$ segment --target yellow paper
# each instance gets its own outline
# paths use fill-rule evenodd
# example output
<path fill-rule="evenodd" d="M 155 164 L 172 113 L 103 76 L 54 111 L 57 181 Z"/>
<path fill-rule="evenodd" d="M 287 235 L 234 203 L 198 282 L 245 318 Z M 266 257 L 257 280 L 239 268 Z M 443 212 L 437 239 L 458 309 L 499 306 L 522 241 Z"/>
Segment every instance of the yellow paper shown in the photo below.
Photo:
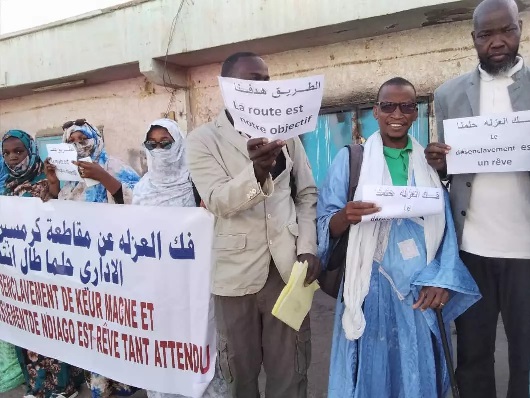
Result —
<path fill-rule="evenodd" d="M 312 304 L 314 293 L 319 288 L 317 282 L 314 282 L 305 288 L 304 283 L 307 274 L 308 266 L 307 262 L 302 263 L 296 262 L 293 267 L 288 283 L 282 291 L 272 311 L 272 315 L 288 325 L 298 332 L 303 321 L 309 312 Z"/>

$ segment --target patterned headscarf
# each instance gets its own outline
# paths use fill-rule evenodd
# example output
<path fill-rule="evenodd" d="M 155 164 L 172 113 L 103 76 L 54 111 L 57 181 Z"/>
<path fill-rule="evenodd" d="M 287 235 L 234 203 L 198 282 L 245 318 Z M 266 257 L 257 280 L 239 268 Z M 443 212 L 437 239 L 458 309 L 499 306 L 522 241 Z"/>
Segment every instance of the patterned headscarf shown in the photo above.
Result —
<path fill-rule="evenodd" d="M 170 119 L 158 119 L 151 123 L 147 130 L 146 137 L 154 127 L 161 127 L 167 130 L 174 140 L 171 148 L 167 149 L 158 148 L 151 151 L 145 149 L 146 153 L 148 166 L 148 171 L 136 186 L 133 192 L 133 204 L 157 206 L 169 206 L 192 207 L 196 206 L 190 175 L 186 163 L 184 140 L 177 123 Z"/>
<path fill-rule="evenodd" d="M 77 145 L 78 151 L 85 152 L 78 158 L 90 157 L 92 162 L 96 162 L 106 171 L 115 178 L 122 183 L 122 187 L 132 190 L 135 185 L 139 181 L 139 177 L 133 169 L 114 158 L 109 158 L 105 149 L 102 135 L 97 128 L 87 123 L 81 126 L 74 125 L 64 131 L 63 140 L 66 143 L 72 134 L 77 131 L 82 133 L 86 138 L 87 142 L 85 146 Z M 89 202 L 100 202 L 104 203 L 108 201 L 107 189 L 101 183 L 88 187 L 84 181 L 79 182 L 69 182 L 64 185 L 59 195 L 59 199 L 66 200 L 73 200 Z"/>
<path fill-rule="evenodd" d="M 82 149 L 85 153 L 80 156 L 78 151 L 78 159 L 90 157 L 92 161 L 100 164 L 104 169 L 108 159 L 107 154 L 105 150 L 102 136 L 98 129 L 86 123 L 82 126 L 74 125 L 64 131 L 63 138 L 63 142 L 67 143 L 71 135 L 75 132 L 80 132 L 86 137 L 87 145 Z M 107 202 L 107 192 L 105 188 L 102 184 L 97 184 L 93 186 L 89 187 L 83 182 L 67 182 L 61 191 L 60 199 L 73 199 L 73 193 L 77 192 L 76 198 L 89 202 Z M 72 198 L 65 194 L 70 191 Z M 75 144 L 77 150 L 80 144 Z M 79 189 L 83 192 L 79 196 Z"/>
<path fill-rule="evenodd" d="M 107 160 L 107 155 L 104 146 L 102 134 L 100 132 L 97 128 L 87 123 L 83 124 L 85 125 L 79 126 L 74 124 L 74 125 L 64 131 L 63 138 L 63 142 L 67 143 L 71 135 L 75 132 L 81 132 L 85 136 L 87 140 L 86 157 L 90 157 L 93 162 L 99 162 L 102 166 Z"/>
<path fill-rule="evenodd" d="M 2 139 L 2 154 L 3 152 L 3 146 L 5 141 L 10 138 L 16 138 L 20 140 L 28 152 L 28 165 L 27 169 L 20 171 L 10 169 L 7 165 L 4 159 L 4 164 L 8 172 L 8 176 L 5 183 L 4 195 L 9 196 L 34 196 L 41 197 L 42 189 L 42 184 L 37 184 L 46 178 L 44 172 L 44 164 L 40 158 L 35 140 L 30 135 L 23 131 L 19 130 L 9 130 Z"/>

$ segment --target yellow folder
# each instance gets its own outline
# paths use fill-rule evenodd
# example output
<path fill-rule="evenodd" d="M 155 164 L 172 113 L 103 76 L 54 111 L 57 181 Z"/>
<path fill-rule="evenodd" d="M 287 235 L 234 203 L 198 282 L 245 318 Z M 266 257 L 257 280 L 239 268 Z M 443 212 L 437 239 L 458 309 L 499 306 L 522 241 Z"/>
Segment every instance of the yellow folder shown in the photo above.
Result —
<path fill-rule="evenodd" d="M 306 287 L 304 283 L 307 274 L 308 266 L 307 260 L 305 263 L 296 262 L 293 267 L 288 283 L 282 291 L 272 311 L 271 314 L 298 332 L 303 321 L 311 308 L 314 292 L 319 289 L 317 281 Z"/>

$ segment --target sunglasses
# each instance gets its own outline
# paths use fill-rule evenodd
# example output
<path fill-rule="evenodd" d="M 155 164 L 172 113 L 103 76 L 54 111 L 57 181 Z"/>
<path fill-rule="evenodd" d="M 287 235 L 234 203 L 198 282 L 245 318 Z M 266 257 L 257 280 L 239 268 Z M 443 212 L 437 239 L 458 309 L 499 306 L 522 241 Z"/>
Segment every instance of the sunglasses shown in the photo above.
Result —
<path fill-rule="evenodd" d="M 170 149 L 172 146 L 174 142 L 170 141 L 163 141 L 159 142 L 153 141 L 145 141 L 143 144 L 146 149 L 151 151 L 157 148 L 166 149 Z"/>
<path fill-rule="evenodd" d="M 400 110 L 402 114 L 413 114 L 417 109 L 417 103 L 413 102 L 407 103 L 384 102 L 378 102 L 377 104 L 383 113 L 392 113 L 399 107 Z"/>
<path fill-rule="evenodd" d="M 81 127 L 82 126 L 89 123 L 86 122 L 86 119 L 79 119 L 72 121 L 68 121 L 63 124 L 62 129 L 64 130 L 68 129 L 74 125 Z"/>

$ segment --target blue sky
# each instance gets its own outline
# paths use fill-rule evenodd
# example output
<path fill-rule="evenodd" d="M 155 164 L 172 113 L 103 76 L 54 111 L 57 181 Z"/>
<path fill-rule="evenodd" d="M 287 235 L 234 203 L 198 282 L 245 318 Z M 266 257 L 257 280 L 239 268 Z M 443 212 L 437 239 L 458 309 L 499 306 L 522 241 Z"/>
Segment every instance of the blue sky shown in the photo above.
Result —
<path fill-rule="evenodd" d="M 117 4 L 127 2 L 130 0 L 0 0 L 0 34 L 4 34 L 18 31 L 60 20 Z"/>

